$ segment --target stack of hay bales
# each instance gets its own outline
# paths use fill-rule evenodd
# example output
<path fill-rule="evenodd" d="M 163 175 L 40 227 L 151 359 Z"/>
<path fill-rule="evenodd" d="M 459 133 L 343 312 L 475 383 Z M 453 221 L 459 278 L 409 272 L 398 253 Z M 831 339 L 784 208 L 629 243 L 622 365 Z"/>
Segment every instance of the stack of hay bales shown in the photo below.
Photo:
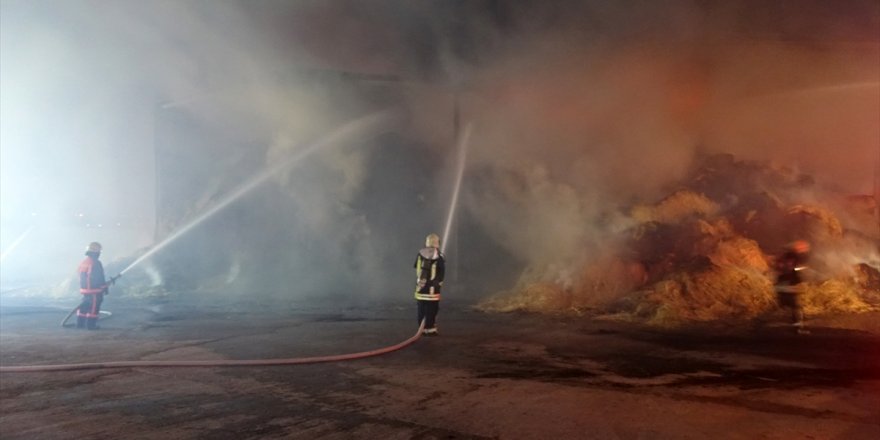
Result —
<path fill-rule="evenodd" d="M 533 270 L 521 278 L 513 290 L 484 302 L 484 310 L 504 311 L 557 312 L 569 310 L 598 309 L 659 325 L 673 325 L 686 322 L 755 317 L 777 306 L 771 262 L 792 239 L 806 239 L 814 244 L 814 259 L 811 263 L 823 276 L 813 276 L 802 295 L 806 314 L 863 312 L 880 308 L 880 274 L 876 262 L 866 263 L 864 249 L 877 248 L 877 241 L 869 236 L 858 235 L 854 240 L 846 227 L 829 207 L 805 202 L 797 197 L 815 190 L 813 179 L 787 169 L 734 160 L 731 156 L 709 156 L 685 180 L 685 184 L 657 203 L 636 205 L 627 212 L 632 226 L 621 239 L 623 248 L 609 249 L 603 257 L 594 258 L 578 271 L 573 283 L 564 286 L 550 282 Z M 842 266 L 828 263 L 834 253 L 836 262 L 845 261 Z M 845 252 L 848 258 L 837 258 Z"/>
<path fill-rule="evenodd" d="M 682 249 L 677 262 L 665 273 L 659 274 L 659 279 L 648 290 L 634 312 L 638 316 L 652 323 L 665 325 L 688 321 L 705 321 L 738 317 L 755 317 L 773 304 L 774 296 L 767 260 L 756 242 L 738 235 L 725 218 L 693 218 L 688 223 L 690 248 Z"/>

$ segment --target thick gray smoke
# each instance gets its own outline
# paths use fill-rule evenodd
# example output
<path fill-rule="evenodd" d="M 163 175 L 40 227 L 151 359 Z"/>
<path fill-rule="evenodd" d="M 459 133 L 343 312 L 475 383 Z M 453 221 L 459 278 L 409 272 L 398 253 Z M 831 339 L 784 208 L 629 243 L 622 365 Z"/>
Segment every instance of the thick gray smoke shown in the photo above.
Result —
<path fill-rule="evenodd" d="M 768 10 L 744 1 L 743 8 L 702 7 L 690 2 L 621 2 L 615 6 L 597 2 L 552 9 L 508 9 L 503 35 L 492 34 L 494 49 L 470 75 L 468 116 L 476 121 L 474 175 L 468 198 L 470 210 L 489 234 L 526 264 L 525 279 L 568 285 L 585 262 L 616 252 L 616 233 L 630 225 L 620 212 L 637 202 L 653 202 L 670 193 L 698 153 L 733 153 L 736 157 L 789 167 L 814 177 L 821 187 L 831 187 L 844 194 L 873 194 L 880 151 L 880 23 L 878 6 L 853 1 L 831 15 L 819 4 L 805 4 L 800 11 L 773 11 L 775 23 L 761 23 L 759 17 Z M 800 194 L 800 203 L 815 202 L 827 194 Z M 874 260 L 874 252 L 862 256 Z"/>
<path fill-rule="evenodd" d="M 125 254 L 170 235 L 219 202 L 238 185 L 333 132 L 347 121 L 387 109 L 406 115 L 406 95 L 436 87 L 424 81 L 421 65 L 400 51 L 407 43 L 400 30 L 385 31 L 373 8 L 279 2 L 112 2 L 108 4 L 4 1 L 3 91 L 3 114 L 21 114 L 22 124 L 4 116 L 4 215 L 4 276 L 13 282 L 70 273 L 64 267 L 76 264 L 83 243 L 103 240 L 108 258 Z M 406 116 L 396 126 L 317 151 L 192 230 L 153 259 L 158 270 L 144 267 L 170 289 L 213 287 L 235 292 L 251 290 L 274 295 L 350 293 L 366 297 L 410 289 L 409 266 L 426 233 L 442 227 L 441 191 L 433 181 L 447 164 L 404 124 Z M 32 202 L 58 208 L 47 222 L 64 240 L 52 239 L 45 226 L 30 230 Z M 99 219 L 124 212 L 137 221 L 138 235 L 108 232 L 110 224 Z M 53 156 L 52 166 L 75 169 L 62 175 L 41 171 L 40 159 Z M 434 109 L 447 114 L 446 138 L 452 139 L 452 106 Z M 63 132 L 45 132 L 54 119 L 63 120 Z M 134 158 L 119 157 L 122 148 L 138 152 Z M 45 152 L 27 153 L 43 140 Z M 16 240 L 28 230 L 26 240 Z"/>
<path fill-rule="evenodd" d="M 248 179 L 354 118 L 390 108 L 402 115 L 396 125 L 363 140 L 322 149 L 212 217 L 153 259 L 158 279 L 172 290 L 206 288 L 286 296 L 325 294 L 404 297 L 410 286 L 409 261 L 427 232 L 440 232 L 451 195 L 456 127 L 474 123 L 462 205 L 448 251 L 461 296 L 475 298 L 512 283 L 524 268 L 565 284 L 572 266 L 593 258 L 626 223 L 618 208 L 662 196 L 687 171 L 696 152 L 729 152 L 746 159 L 772 160 L 796 167 L 849 193 L 871 193 L 880 140 L 880 42 L 877 38 L 880 12 L 873 2 L 843 2 L 832 15 L 818 1 L 793 11 L 756 2 L 565 2 L 546 7 L 543 2 L 506 2 L 182 1 L 53 2 L 2 1 L 3 254 L 34 223 L 29 211 L 49 212 L 54 227 L 34 228 L 4 260 L 4 278 L 20 273 L 66 274 L 88 240 L 106 241 L 107 256 L 127 255 L 172 233 Z M 98 229 L 78 214 L 133 225 L 133 232 Z"/>

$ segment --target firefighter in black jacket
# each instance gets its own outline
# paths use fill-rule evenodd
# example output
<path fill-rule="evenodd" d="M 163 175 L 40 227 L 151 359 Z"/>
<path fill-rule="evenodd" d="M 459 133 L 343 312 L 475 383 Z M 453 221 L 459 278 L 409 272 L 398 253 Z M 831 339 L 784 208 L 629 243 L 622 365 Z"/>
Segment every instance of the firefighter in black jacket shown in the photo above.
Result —
<path fill-rule="evenodd" d="M 417 321 L 420 326 L 423 319 L 426 323 L 422 334 L 430 336 L 437 336 L 436 317 L 439 309 L 440 293 L 445 273 L 445 262 L 444 257 L 440 251 L 440 237 L 432 233 L 426 237 L 425 248 L 421 249 L 417 255 L 414 265 L 417 276 L 417 284 L 414 297 L 417 301 Z"/>
<path fill-rule="evenodd" d="M 104 295 L 109 294 L 109 284 L 106 280 L 102 263 L 99 259 L 102 249 L 101 243 L 93 242 L 88 245 L 85 253 L 86 257 L 79 265 L 79 272 L 80 292 L 82 296 L 82 301 L 77 311 L 77 328 L 93 330 L 98 328 L 97 324 Z"/>
<path fill-rule="evenodd" d="M 804 315 L 800 297 L 803 293 L 803 278 L 802 274 L 806 267 L 810 249 L 809 243 L 803 240 L 797 240 L 788 245 L 786 251 L 776 260 L 775 265 L 777 276 L 775 286 L 780 306 L 791 309 L 791 320 L 798 333 L 808 333 L 804 326 Z"/>

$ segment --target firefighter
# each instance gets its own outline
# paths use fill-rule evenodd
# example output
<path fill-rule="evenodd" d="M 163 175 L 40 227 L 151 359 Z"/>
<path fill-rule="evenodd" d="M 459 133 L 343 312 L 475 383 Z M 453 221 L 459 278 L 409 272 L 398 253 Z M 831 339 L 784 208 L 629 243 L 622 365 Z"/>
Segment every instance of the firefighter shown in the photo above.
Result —
<path fill-rule="evenodd" d="M 99 259 L 102 249 L 101 243 L 93 242 L 87 246 L 85 253 L 86 257 L 79 265 L 80 292 L 82 296 L 82 301 L 77 311 L 77 328 L 92 330 L 98 329 L 97 322 L 104 296 L 109 294 L 109 286 L 113 280 L 109 284 L 105 279 L 103 265 Z"/>
<path fill-rule="evenodd" d="M 777 275 L 775 286 L 780 307 L 791 309 L 791 321 L 797 332 L 803 334 L 809 333 L 804 327 L 804 315 L 800 297 L 803 293 L 804 288 L 803 281 L 803 272 L 806 268 L 810 250 L 810 244 L 803 240 L 796 240 L 788 245 L 785 250 L 775 261 L 775 268 Z"/>
<path fill-rule="evenodd" d="M 417 277 L 417 284 L 415 292 L 415 298 L 417 302 L 417 321 L 420 326 L 423 319 L 425 323 L 423 334 L 429 336 L 435 336 L 439 334 L 436 325 L 436 316 L 439 309 L 440 293 L 445 273 L 445 262 L 444 257 L 440 250 L 440 236 L 432 233 L 426 237 L 425 247 L 418 252 L 414 265 Z"/>

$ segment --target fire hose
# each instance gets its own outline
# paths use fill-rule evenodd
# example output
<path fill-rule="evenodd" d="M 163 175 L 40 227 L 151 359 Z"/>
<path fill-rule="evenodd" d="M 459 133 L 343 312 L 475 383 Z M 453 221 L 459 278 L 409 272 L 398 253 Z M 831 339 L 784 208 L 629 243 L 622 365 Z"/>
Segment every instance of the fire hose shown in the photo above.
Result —
<path fill-rule="evenodd" d="M 38 372 L 84 370 L 91 369 L 162 367 L 201 367 L 274 366 L 322 363 L 359 359 L 376 356 L 392 352 L 408 346 L 420 339 L 425 323 L 423 319 L 415 335 L 406 340 L 394 345 L 373 350 L 347 354 L 294 358 L 243 360 L 209 360 L 177 361 L 124 361 L 66 364 L 18 366 L 0 366 L 0 373 L 15 373 Z"/>

